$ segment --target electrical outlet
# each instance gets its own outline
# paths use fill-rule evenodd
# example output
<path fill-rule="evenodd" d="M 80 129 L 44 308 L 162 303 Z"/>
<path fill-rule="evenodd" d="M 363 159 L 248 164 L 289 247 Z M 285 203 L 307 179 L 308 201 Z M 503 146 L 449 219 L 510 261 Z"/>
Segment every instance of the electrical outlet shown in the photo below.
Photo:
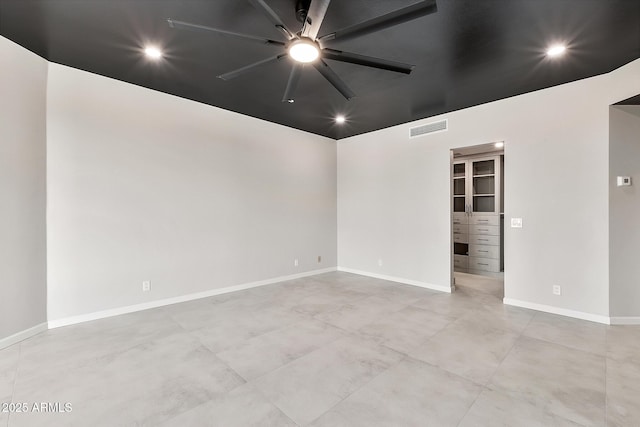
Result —
<path fill-rule="evenodd" d="M 556 295 L 561 295 L 561 286 L 557 285 L 554 285 L 553 288 L 553 294 Z"/>
<path fill-rule="evenodd" d="M 322 257 L 320 255 L 317 257 L 318 263 L 320 263 L 322 262 Z"/>
<path fill-rule="evenodd" d="M 383 263 L 382 259 L 379 259 L 378 261 L 378 265 L 381 266 L 383 265 Z"/>
<path fill-rule="evenodd" d="M 299 264 L 299 262 L 297 258 L 295 259 L 294 260 L 294 265 L 296 268 Z"/>
<path fill-rule="evenodd" d="M 151 282 L 149 281 L 143 281 L 142 284 L 142 290 L 143 292 L 147 292 L 151 290 Z"/>

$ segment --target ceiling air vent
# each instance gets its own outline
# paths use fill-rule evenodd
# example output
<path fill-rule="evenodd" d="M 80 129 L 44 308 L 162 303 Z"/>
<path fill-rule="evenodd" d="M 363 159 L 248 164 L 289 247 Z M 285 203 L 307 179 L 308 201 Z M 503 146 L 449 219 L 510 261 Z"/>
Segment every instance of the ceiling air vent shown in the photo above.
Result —
<path fill-rule="evenodd" d="M 436 132 L 445 131 L 448 129 L 448 123 L 446 119 L 445 120 L 434 122 L 420 126 L 415 127 L 410 129 L 410 137 L 412 138 L 429 134 Z"/>

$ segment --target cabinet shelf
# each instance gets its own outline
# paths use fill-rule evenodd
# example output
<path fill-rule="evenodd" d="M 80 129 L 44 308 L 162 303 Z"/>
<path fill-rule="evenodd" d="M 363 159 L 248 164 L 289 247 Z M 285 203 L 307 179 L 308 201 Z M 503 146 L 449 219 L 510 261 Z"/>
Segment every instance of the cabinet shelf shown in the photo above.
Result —
<path fill-rule="evenodd" d="M 492 194 L 486 193 L 488 194 L 473 194 L 473 197 L 494 197 L 495 195 L 496 194 Z M 458 197 L 460 196 L 455 196 Z"/>
<path fill-rule="evenodd" d="M 476 175 L 473 175 L 473 178 L 491 177 L 495 177 L 495 174 L 480 174 Z"/>

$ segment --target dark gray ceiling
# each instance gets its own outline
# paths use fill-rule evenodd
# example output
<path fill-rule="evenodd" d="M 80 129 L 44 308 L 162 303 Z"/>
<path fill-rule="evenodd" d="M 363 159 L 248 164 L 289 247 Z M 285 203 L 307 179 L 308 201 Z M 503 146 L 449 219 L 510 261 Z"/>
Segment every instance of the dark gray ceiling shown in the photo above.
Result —
<path fill-rule="evenodd" d="M 312 67 L 305 67 L 294 104 L 281 102 L 291 65 L 287 58 L 230 81 L 223 81 L 215 76 L 278 53 L 283 49 L 215 35 L 172 29 L 165 23 L 168 18 L 281 40 L 281 35 L 260 12 L 245 0 L 0 0 L 0 34 L 51 61 L 336 139 L 363 133 L 608 72 L 640 57 L 640 0 L 437 0 L 438 12 L 367 36 L 331 45 L 338 49 L 417 65 L 412 74 L 406 75 L 349 64 L 327 61 L 358 96 L 348 102 Z M 329 7 L 320 35 L 414 4 L 416 0 L 333 0 Z M 265 0 L 291 28 L 300 28 L 295 16 L 295 0 Z M 156 64 L 141 55 L 141 49 L 148 41 L 159 45 L 165 50 L 165 58 Z M 568 55 L 552 61 L 544 56 L 545 47 L 558 40 L 568 45 Z M 346 114 L 348 122 L 341 126 L 332 123 L 336 113 Z"/>
<path fill-rule="evenodd" d="M 636 95 L 636 96 L 623 100 L 615 104 L 616 105 L 640 105 L 640 95 Z"/>

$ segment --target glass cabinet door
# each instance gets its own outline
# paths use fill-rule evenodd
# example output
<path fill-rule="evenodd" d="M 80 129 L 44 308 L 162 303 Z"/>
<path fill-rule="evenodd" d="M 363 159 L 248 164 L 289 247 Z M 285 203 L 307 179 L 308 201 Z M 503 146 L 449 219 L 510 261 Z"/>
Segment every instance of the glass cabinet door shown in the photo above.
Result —
<path fill-rule="evenodd" d="M 483 175 L 495 175 L 495 161 L 492 159 L 488 160 L 473 161 L 472 167 L 474 176 Z"/>
<path fill-rule="evenodd" d="M 471 166 L 472 172 L 472 181 L 473 185 L 472 194 L 473 199 L 472 204 L 474 212 L 495 212 L 496 204 L 496 196 L 495 192 L 496 182 L 496 162 L 493 158 L 488 160 L 483 160 L 473 161 Z"/>
<path fill-rule="evenodd" d="M 453 166 L 453 208 L 454 212 L 466 212 L 466 163 L 455 163 Z"/>

